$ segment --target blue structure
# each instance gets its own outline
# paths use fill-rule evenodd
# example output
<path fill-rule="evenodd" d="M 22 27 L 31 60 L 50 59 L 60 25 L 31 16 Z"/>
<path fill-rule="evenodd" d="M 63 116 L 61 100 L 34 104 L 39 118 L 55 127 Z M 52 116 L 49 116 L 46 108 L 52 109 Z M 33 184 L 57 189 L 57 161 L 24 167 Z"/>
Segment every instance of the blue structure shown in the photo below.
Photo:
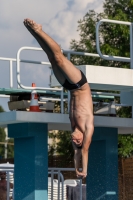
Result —
<path fill-rule="evenodd" d="M 94 134 L 93 136 L 93 140 L 90 147 L 89 156 L 89 163 L 87 181 L 87 200 L 97 200 L 101 199 L 114 200 L 118 200 L 118 138 L 118 133 L 117 128 L 96 127 L 95 128 Z"/>
<path fill-rule="evenodd" d="M 14 138 L 15 148 L 15 199 L 20 200 L 42 200 L 47 199 L 48 181 L 48 157 L 47 142 L 48 124 L 44 123 L 17 123 L 8 125 L 8 129 L 9 137 Z M 95 127 L 93 138 L 90 149 L 89 156 L 89 163 L 87 181 L 87 189 L 86 187 L 87 195 L 87 200 L 96 200 L 100 199 L 117 200 L 118 198 L 118 158 L 117 147 L 118 143 L 117 139 L 118 135 L 118 130 L 116 128 Z"/>
<path fill-rule="evenodd" d="M 48 134 L 47 124 L 41 123 L 17 123 L 19 124 L 14 124 L 8 125 L 8 129 L 9 137 L 10 137 L 14 138 L 15 148 L 14 150 L 15 154 L 15 176 L 14 181 L 15 187 L 15 191 L 14 195 L 16 200 L 45 200 L 47 199 L 48 177 L 48 160 L 47 139 L 47 132 Z"/>

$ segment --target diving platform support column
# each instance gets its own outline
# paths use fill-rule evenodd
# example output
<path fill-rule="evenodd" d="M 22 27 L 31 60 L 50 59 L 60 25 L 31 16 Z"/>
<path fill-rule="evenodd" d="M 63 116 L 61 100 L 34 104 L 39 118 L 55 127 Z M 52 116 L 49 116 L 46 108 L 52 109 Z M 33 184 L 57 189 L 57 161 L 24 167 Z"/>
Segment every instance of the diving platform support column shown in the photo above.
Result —
<path fill-rule="evenodd" d="M 48 156 L 47 141 L 47 137 L 48 131 L 47 124 L 41 123 L 17 123 L 19 124 L 14 124 L 8 125 L 8 136 L 14 138 L 14 145 L 15 143 L 14 150 L 15 153 L 14 158 L 15 169 L 14 184 L 15 188 L 14 195 L 15 199 L 18 200 L 43 200 L 49 198 L 47 197 L 48 183 Z"/>
<path fill-rule="evenodd" d="M 89 152 L 89 161 L 88 172 L 86 189 L 87 193 L 87 200 L 105 200 L 103 199 L 110 200 L 118 200 L 118 133 L 117 128 L 96 127 L 95 128 L 92 141 Z"/>

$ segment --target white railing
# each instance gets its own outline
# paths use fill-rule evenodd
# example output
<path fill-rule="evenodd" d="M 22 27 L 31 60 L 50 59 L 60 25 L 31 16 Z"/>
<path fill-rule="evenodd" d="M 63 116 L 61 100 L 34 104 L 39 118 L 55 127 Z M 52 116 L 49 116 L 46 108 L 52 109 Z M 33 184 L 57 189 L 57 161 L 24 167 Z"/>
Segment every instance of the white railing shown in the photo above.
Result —
<path fill-rule="evenodd" d="M 0 57 L 0 60 L 3 61 L 8 61 L 9 63 L 9 78 L 10 82 L 9 87 L 12 88 L 13 88 L 13 62 L 16 62 L 17 64 L 17 59 L 13 58 L 10 58 Z M 38 61 L 28 60 L 20 59 L 19 62 L 26 63 L 38 64 L 51 66 L 52 65 L 48 62 Z M 20 75 L 20 72 L 19 73 Z"/>
<path fill-rule="evenodd" d="M 57 175 L 58 184 L 57 187 L 58 193 L 57 191 L 58 196 L 58 200 L 65 200 L 64 195 L 65 190 L 64 190 L 66 186 L 64 183 L 64 178 L 62 174 L 63 171 L 75 171 L 75 169 L 73 168 L 48 168 L 48 175 L 51 175 L 51 193 L 50 197 L 51 196 L 50 200 L 51 200 L 55 199 L 52 197 L 55 195 L 53 191 L 54 191 L 54 175 Z M 11 166 L 3 167 L 4 166 L 0 167 L 0 171 L 3 171 L 7 173 L 7 193 L 8 195 L 7 196 L 7 200 L 10 200 L 10 175 L 9 173 L 11 172 L 14 173 L 14 167 L 9 167 Z M 80 194 L 79 199 L 76 200 L 82 200 L 82 179 L 78 179 L 79 184 L 80 188 Z M 14 190 L 13 193 L 15 192 Z"/>
<path fill-rule="evenodd" d="M 96 43 L 97 51 L 101 58 L 102 58 L 106 60 L 120 61 L 123 62 L 130 62 L 131 67 L 129 68 L 133 69 L 133 37 L 132 39 L 133 33 L 133 24 L 129 22 L 121 21 L 113 20 L 103 19 L 99 21 L 96 26 Z M 100 48 L 99 33 L 99 29 L 100 25 L 104 22 L 106 22 L 116 24 L 126 25 L 130 26 L 130 54 L 131 58 L 123 57 L 114 56 L 104 55 L 102 54 Z"/>
<path fill-rule="evenodd" d="M 13 62 L 17 62 L 18 63 L 17 66 L 17 78 L 18 84 L 21 88 L 25 89 L 29 89 L 33 90 L 33 87 L 29 87 L 23 86 L 20 82 L 20 62 L 28 63 L 39 64 L 51 66 L 52 65 L 48 62 L 37 61 L 29 60 L 22 60 L 18 59 L 19 55 L 21 51 L 21 50 L 26 49 L 35 50 L 33 49 L 37 50 L 35 49 L 43 50 L 40 48 L 35 48 L 27 47 L 23 47 L 21 48 L 20 48 L 17 54 L 17 59 L 11 58 L 6 58 L 0 57 L 0 60 L 5 61 L 9 61 L 9 70 L 10 78 L 9 76 L 10 82 L 10 87 L 12 90 L 13 86 Z M 60 91 L 61 107 L 61 113 L 64 113 L 64 102 L 63 97 L 64 99 L 63 94 L 63 87 L 59 88 L 47 88 L 43 87 L 45 88 L 34 87 L 34 89 L 46 90 L 51 91 Z M 0 95 L 0 97 L 8 97 L 9 99 L 9 94 L 8 96 L 6 95 Z"/>
<path fill-rule="evenodd" d="M 75 171 L 75 169 L 74 168 L 48 168 L 48 170 L 50 170 L 51 171 L 51 174 L 54 174 L 56 172 L 58 174 L 59 177 L 59 174 L 61 174 L 61 172 L 63 172 L 63 171 Z M 80 196 L 79 196 L 79 199 L 76 200 L 82 200 L 82 179 L 78 179 L 79 180 L 79 185 L 80 185 Z M 59 189 L 59 186 L 58 186 L 58 189 Z M 62 186 L 62 188 L 65 188 Z M 59 194 L 59 191 L 58 191 L 58 194 Z M 52 198 L 51 200 L 53 200 Z M 52 176 L 51 176 L 52 177 Z M 53 179 L 53 178 L 52 178 Z M 59 182 L 58 182 L 59 183 Z M 59 199 L 58 200 L 59 200 Z M 63 199 L 62 200 L 63 200 Z"/>
<path fill-rule="evenodd" d="M 51 196 L 48 192 L 48 199 L 50 200 L 54 200 L 54 196 L 56 196 L 56 194 L 59 194 L 58 195 L 57 199 L 60 200 L 66 200 L 64 193 L 66 188 L 65 189 L 66 185 L 64 185 L 64 178 L 61 172 L 66 171 L 75 171 L 75 169 L 73 168 L 48 168 L 48 175 L 51 175 L 51 188 L 48 189 L 51 189 Z M 14 173 L 14 168 L 12 167 L 2 167 L 1 169 L 0 167 L 0 171 L 3 171 L 7 173 L 7 200 L 10 200 L 11 195 L 13 199 L 14 194 L 10 194 L 10 172 Z M 96 200 L 100 200 L 107 196 L 112 196 L 116 195 L 116 192 L 114 191 L 108 191 L 103 194 L 104 195 L 99 196 Z M 80 194 L 79 199 L 76 200 L 82 200 L 82 179 L 79 179 L 80 192 L 79 192 Z M 54 188 L 56 191 L 56 188 L 54 184 L 54 175 L 57 175 L 58 184 L 56 185 L 57 187 L 58 192 L 55 194 L 54 192 Z M 15 192 L 13 188 L 13 193 Z"/>
<path fill-rule="evenodd" d="M 56 190 L 57 188 L 56 187 L 54 188 L 54 184 L 53 183 L 54 179 L 54 175 L 58 175 L 58 186 L 56 185 L 58 187 L 58 200 L 61 200 L 59 199 L 63 200 L 67 199 L 64 197 L 64 188 L 65 190 L 64 185 L 64 178 L 61 172 L 57 172 L 53 170 L 52 170 L 48 172 L 48 176 L 50 173 L 51 177 L 51 195 L 49 195 L 49 192 L 48 194 L 48 198 L 49 200 L 49 196 L 51 196 L 50 200 L 53 200 L 53 196 L 57 194 L 54 194 L 54 189 Z M 61 179 L 61 183 L 60 181 Z M 48 186 L 49 188 L 49 185 Z"/>

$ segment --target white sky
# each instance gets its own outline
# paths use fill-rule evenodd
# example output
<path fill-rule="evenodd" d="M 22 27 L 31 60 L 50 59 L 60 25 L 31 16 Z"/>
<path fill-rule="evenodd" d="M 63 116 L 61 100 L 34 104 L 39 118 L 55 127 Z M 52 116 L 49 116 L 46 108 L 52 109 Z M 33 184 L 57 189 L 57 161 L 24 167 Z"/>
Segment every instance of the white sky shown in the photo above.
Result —
<path fill-rule="evenodd" d="M 19 48 L 26 46 L 39 47 L 36 41 L 26 29 L 23 24 L 23 18 L 30 18 L 43 25 L 43 29 L 59 44 L 60 44 L 63 49 L 69 49 L 71 39 L 78 39 L 77 25 L 78 25 L 77 21 L 82 18 L 88 11 L 94 9 L 97 13 L 102 12 L 103 0 L 64 0 L 66 1 L 58 0 L 25 0 L 27 1 L 19 0 L 1 0 L 0 3 L 0 57 L 16 58 L 16 55 Z M 48 67 L 40 65 L 35 66 L 31 64 L 25 65 L 24 63 L 21 67 L 21 81 L 23 85 L 30 86 L 32 82 L 36 82 L 37 86 L 47 87 L 49 83 L 49 78 L 50 72 Z M 0 88 L 9 88 L 9 62 L 0 61 Z M 28 51 L 23 51 L 25 52 L 21 54 L 23 59 L 32 59 L 36 60 L 47 61 L 47 59 L 44 53 L 32 53 Z M 7 98 L 0 98 L 0 103 L 6 111 L 8 111 Z M 16 87 L 16 66 L 14 63 L 13 67 L 14 83 L 14 87 Z"/>

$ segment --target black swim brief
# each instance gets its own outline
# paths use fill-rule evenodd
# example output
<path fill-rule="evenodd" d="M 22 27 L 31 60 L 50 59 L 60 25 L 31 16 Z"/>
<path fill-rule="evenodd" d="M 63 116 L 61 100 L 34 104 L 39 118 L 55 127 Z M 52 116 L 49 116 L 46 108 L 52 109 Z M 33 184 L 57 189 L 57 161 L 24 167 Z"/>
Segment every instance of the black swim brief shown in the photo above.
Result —
<path fill-rule="evenodd" d="M 78 83 L 74 84 L 72 84 L 66 79 L 64 84 L 62 86 L 68 90 L 72 90 L 77 89 L 84 85 L 86 82 L 87 84 L 87 80 L 85 76 L 81 70 L 81 79 Z"/>

